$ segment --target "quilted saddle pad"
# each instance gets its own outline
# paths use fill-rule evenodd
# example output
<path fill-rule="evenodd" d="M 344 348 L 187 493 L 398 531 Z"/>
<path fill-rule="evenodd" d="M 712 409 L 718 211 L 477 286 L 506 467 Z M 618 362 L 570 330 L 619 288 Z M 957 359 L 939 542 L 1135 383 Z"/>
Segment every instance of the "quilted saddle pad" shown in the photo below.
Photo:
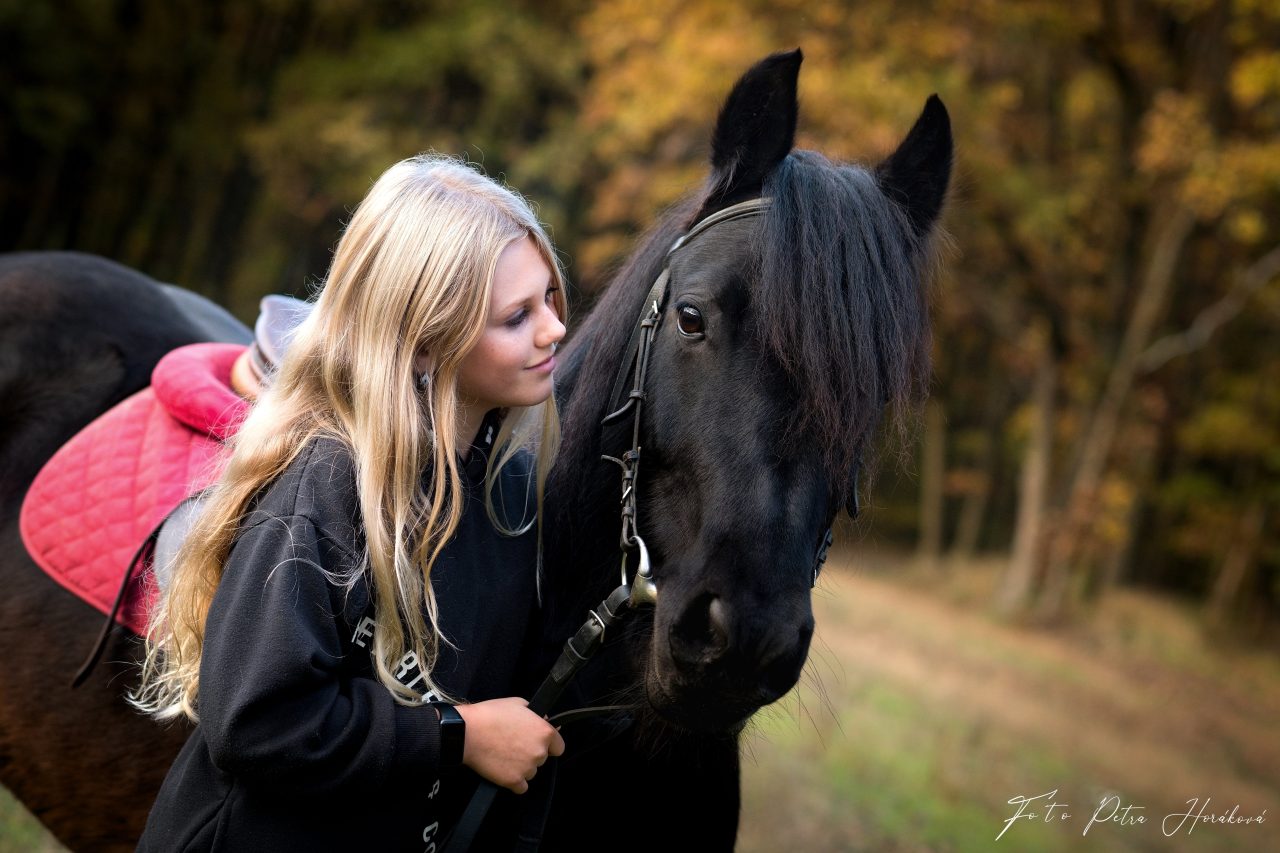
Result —
<path fill-rule="evenodd" d="M 138 550 L 171 511 L 187 497 L 217 480 L 225 461 L 223 440 L 236 432 L 250 406 L 230 388 L 230 368 L 245 346 L 214 343 L 186 346 L 167 354 L 154 368 L 151 386 L 129 397 L 92 422 L 55 453 L 37 475 L 25 497 L 20 516 L 20 532 L 29 554 L 53 579 L 103 613 L 110 614 L 124 576 Z M 137 634 L 145 634 L 151 594 L 140 571 L 132 579 L 116 616 L 118 622 Z"/>

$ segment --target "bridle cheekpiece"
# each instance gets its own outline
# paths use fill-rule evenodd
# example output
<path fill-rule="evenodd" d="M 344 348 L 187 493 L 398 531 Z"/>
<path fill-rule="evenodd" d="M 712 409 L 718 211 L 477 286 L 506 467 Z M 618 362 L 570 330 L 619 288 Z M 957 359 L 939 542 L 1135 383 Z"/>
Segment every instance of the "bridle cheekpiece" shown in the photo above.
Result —
<path fill-rule="evenodd" d="M 623 586 L 628 586 L 627 556 L 632 547 L 639 550 L 639 564 L 634 581 L 630 583 L 629 605 L 636 606 L 657 604 L 657 593 L 647 547 L 637 528 L 637 478 L 641 453 L 640 436 L 642 407 L 646 397 L 645 382 L 651 350 L 667 301 L 671 261 L 676 252 L 713 227 L 723 223 L 760 215 L 770 204 L 769 197 L 760 197 L 736 204 L 705 217 L 675 241 L 667 253 L 663 268 L 643 302 L 642 314 L 633 329 L 608 400 L 611 411 L 601 420 L 602 427 L 618 423 L 630 413 L 633 419 L 631 447 L 619 457 L 603 455 L 604 459 L 620 466 L 622 479 L 620 547 L 622 551 L 621 580 Z M 625 400 L 620 400 L 630 371 L 631 381 Z"/>

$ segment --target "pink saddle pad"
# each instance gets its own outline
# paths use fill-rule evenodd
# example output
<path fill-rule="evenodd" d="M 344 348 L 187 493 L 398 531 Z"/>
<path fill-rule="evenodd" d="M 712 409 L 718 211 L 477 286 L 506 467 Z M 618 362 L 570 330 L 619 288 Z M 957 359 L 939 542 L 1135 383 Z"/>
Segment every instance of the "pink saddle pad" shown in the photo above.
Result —
<path fill-rule="evenodd" d="M 110 614 L 124 576 L 139 548 L 165 517 L 187 497 L 215 481 L 225 463 L 223 441 L 237 430 L 250 406 L 229 387 L 232 364 L 246 347 L 234 344 L 194 344 L 168 353 L 154 368 L 151 386 L 134 394 L 92 422 L 55 453 L 37 475 L 25 497 L 20 516 L 20 532 L 29 554 L 53 579 L 103 613 Z M 152 592 L 139 571 L 132 579 L 116 616 L 118 622 L 137 634 L 145 633 Z"/>

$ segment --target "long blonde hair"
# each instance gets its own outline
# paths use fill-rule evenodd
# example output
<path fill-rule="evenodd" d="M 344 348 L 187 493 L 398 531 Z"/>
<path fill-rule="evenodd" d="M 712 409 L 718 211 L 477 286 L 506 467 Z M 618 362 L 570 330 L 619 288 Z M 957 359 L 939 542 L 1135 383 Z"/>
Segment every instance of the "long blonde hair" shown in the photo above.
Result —
<path fill-rule="evenodd" d="M 431 674 L 442 641 L 430 579 L 433 564 L 459 525 L 464 499 L 455 455 L 461 443 L 457 379 L 460 366 L 486 327 L 497 258 L 510 243 L 529 237 L 552 272 L 558 314 L 567 317 L 562 274 L 551 244 L 526 201 L 461 161 L 425 154 L 396 163 L 380 177 L 348 222 L 311 315 L 291 341 L 278 373 L 230 444 L 230 459 L 178 555 L 170 586 L 151 616 L 141 688 L 131 697 L 137 706 L 159 718 L 197 717 L 199 670 L 208 612 L 237 530 L 262 488 L 281 474 L 310 440 L 331 435 L 351 448 L 366 550 L 354 574 L 332 579 L 349 586 L 367 574 L 376 622 L 372 654 L 377 676 L 398 701 L 409 705 L 420 698 L 392 675 L 399 660 L 414 651 L 428 690 L 444 696 Z M 499 472 L 523 446 L 536 452 L 536 512 L 540 520 L 543 488 L 560 436 L 554 398 L 534 407 L 508 410 L 490 457 L 485 490 L 489 518 L 508 535 L 520 532 L 493 512 L 492 495 Z M 431 363 L 425 388 L 415 373 L 415 357 L 425 350 Z M 426 492 L 421 488 L 423 470 L 435 471 Z M 530 518 L 514 526 L 528 530 Z"/>

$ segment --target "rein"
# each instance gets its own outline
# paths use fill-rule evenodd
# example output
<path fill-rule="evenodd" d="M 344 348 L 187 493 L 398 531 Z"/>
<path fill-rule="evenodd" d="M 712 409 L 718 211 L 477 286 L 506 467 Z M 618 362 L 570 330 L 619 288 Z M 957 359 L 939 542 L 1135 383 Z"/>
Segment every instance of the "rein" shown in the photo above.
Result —
<path fill-rule="evenodd" d="M 631 445 L 619 458 L 605 454 L 601 458 L 616 464 L 621 468 L 621 582 L 564 645 L 562 653 L 527 706 L 545 718 L 571 680 L 603 644 L 605 633 L 635 608 L 657 605 L 658 590 L 653 577 L 648 549 L 637 527 L 637 481 L 641 451 L 640 439 L 641 413 L 646 398 L 645 383 L 653 343 L 667 302 L 671 259 L 678 250 L 715 225 L 759 215 L 768 208 L 771 199 L 762 197 L 736 204 L 703 218 L 671 245 L 660 273 L 643 302 L 641 316 L 632 331 L 607 404 L 615 408 L 600 421 L 603 428 L 621 422 L 629 415 L 633 418 Z M 483 779 L 460 820 L 442 848 L 447 853 L 458 853 L 468 850 L 499 789 L 496 785 Z M 523 827 L 516 850 L 537 850 L 552 795 L 548 790 L 541 808 L 530 810 L 532 821 Z M 550 718 L 550 722 L 572 722 L 593 715 L 633 709 L 632 705 L 609 705 L 568 711 Z M 816 554 L 811 582 L 815 584 L 833 537 L 829 526 Z M 636 577 L 628 582 L 627 559 L 631 548 L 639 551 Z M 624 399 L 620 399 L 627 388 L 628 373 L 632 381 Z"/>

